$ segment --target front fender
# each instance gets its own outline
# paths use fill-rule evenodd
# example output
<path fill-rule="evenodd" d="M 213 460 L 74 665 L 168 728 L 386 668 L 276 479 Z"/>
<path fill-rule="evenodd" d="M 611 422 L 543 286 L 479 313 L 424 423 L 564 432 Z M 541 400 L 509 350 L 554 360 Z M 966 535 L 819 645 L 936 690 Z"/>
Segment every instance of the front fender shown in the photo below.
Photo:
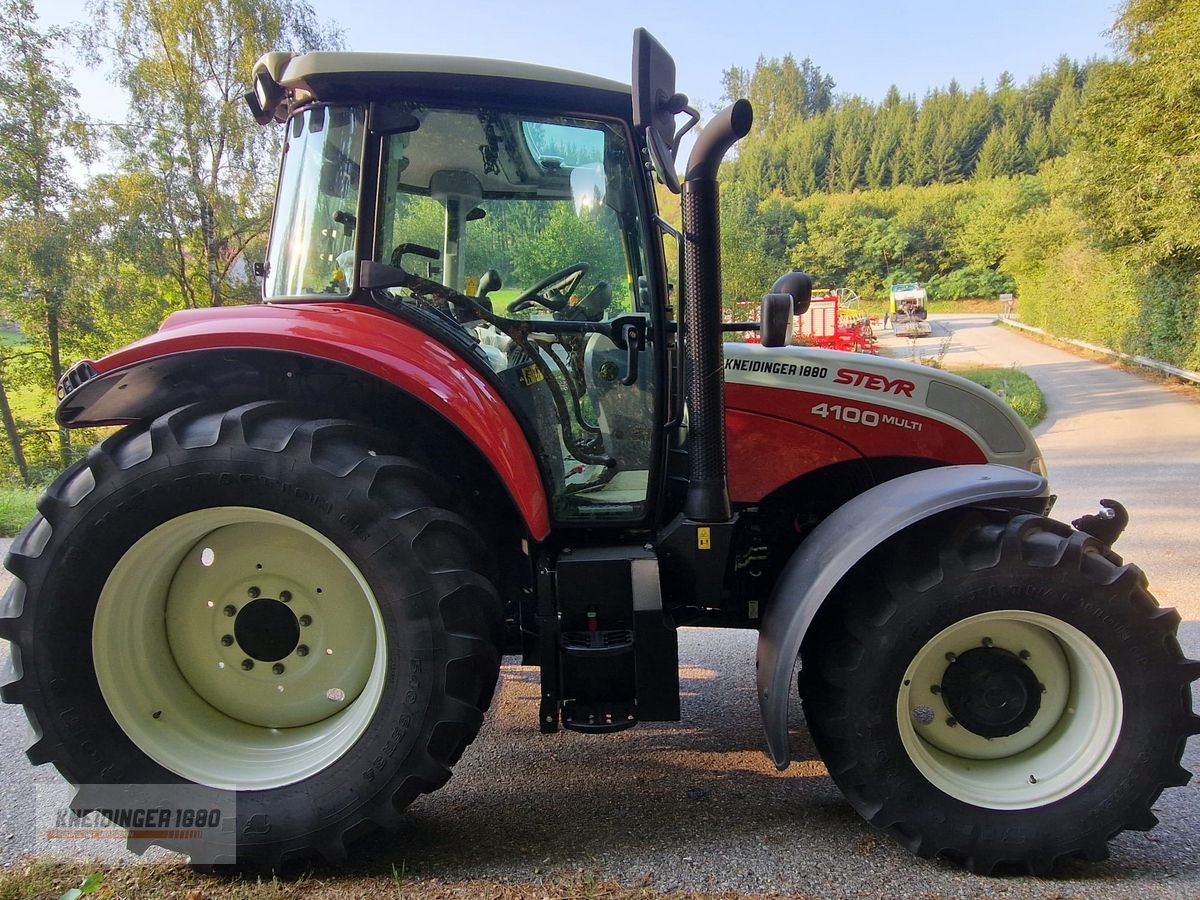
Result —
<path fill-rule="evenodd" d="M 989 464 L 941 467 L 902 476 L 871 488 L 843 505 L 814 529 L 789 560 L 777 582 L 762 623 L 757 651 L 757 679 L 760 707 L 770 755 L 779 770 L 789 765 L 788 707 L 793 688 L 793 671 L 804 637 L 819 608 L 839 581 L 871 550 L 910 525 L 950 509 L 997 500 L 1040 497 L 1047 491 L 1047 481 L 1040 476 L 1017 468 Z"/>
<path fill-rule="evenodd" d="M 537 460 L 522 427 L 500 393 L 475 366 L 444 344 L 407 323 L 367 306 L 318 304 L 240 306 L 186 311 L 170 315 L 158 332 L 98 360 L 77 364 L 63 379 L 68 392 L 58 408 L 58 420 L 66 427 L 124 424 L 200 398 L 187 396 L 171 384 L 170 373 L 177 368 L 201 366 L 213 373 L 206 378 L 216 385 L 227 368 L 227 377 L 237 377 L 233 366 L 240 351 L 276 352 L 283 370 L 286 358 L 309 357 L 358 369 L 415 399 L 452 425 L 486 457 L 514 500 L 533 539 L 543 540 L 550 530 L 548 500 Z"/>

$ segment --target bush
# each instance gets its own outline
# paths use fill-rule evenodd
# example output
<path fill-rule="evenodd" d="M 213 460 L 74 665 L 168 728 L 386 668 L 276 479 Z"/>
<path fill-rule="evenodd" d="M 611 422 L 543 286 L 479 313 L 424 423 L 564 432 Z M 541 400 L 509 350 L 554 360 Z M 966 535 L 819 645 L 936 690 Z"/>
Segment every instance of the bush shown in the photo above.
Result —
<path fill-rule="evenodd" d="M 928 281 L 926 287 L 929 298 L 933 300 L 954 300 L 980 298 L 995 298 L 1004 293 L 1013 293 L 1017 285 L 1011 275 L 987 268 L 967 267 L 957 269 L 944 276 L 935 276 Z"/>

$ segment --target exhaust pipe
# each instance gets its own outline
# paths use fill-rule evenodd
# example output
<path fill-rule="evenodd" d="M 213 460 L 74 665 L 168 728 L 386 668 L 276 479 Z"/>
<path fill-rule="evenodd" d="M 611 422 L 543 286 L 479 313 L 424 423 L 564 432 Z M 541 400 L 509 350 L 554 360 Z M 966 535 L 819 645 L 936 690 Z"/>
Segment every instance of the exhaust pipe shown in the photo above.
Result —
<path fill-rule="evenodd" d="M 742 98 L 718 114 L 701 132 L 689 157 L 681 199 L 684 244 L 685 344 L 690 365 L 688 389 L 690 482 L 684 508 L 684 516 L 697 522 L 723 522 L 731 518 L 727 481 L 721 294 L 720 234 L 717 173 L 722 159 L 736 141 L 748 134 L 754 117 L 750 102 Z"/>

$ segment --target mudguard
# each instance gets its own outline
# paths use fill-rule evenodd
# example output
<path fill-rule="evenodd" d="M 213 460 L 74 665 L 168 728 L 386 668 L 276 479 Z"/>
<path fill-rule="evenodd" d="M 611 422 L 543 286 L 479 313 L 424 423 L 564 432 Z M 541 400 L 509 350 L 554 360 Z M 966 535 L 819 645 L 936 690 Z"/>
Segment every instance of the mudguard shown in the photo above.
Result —
<path fill-rule="evenodd" d="M 780 771 L 789 765 L 788 704 L 794 690 L 793 671 L 804 637 L 819 608 L 836 585 L 868 552 L 909 525 L 950 509 L 1002 499 L 1033 498 L 1044 495 L 1048 484 L 1043 477 L 1017 468 L 990 464 L 943 467 L 920 471 L 885 482 L 853 498 L 817 526 L 794 553 L 781 574 L 764 617 L 757 649 L 757 679 L 760 707 L 770 755 Z"/>
<path fill-rule="evenodd" d="M 358 369 L 393 385 L 440 415 L 483 452 L 513 499 L 533 539 L 542 540 L 550 531 L 548 499 L 536 457 L 517 419 L 495 387 L 473 366 L 434 337 L 366 305 L 293 304 L 232 307 L 183 311 L 171 315 L 157 332 L 96 361 L 79 362 L 64 377 L 64 396 L 57 413 L 60 423 L 68 427 L 122 424 L 191 400 L 187 397 L 166 396 L 165 373 L 202 353 L 216 367 L 229 366 L 229 355 L 238 351 L 279 351 L 318 358 Z"/>

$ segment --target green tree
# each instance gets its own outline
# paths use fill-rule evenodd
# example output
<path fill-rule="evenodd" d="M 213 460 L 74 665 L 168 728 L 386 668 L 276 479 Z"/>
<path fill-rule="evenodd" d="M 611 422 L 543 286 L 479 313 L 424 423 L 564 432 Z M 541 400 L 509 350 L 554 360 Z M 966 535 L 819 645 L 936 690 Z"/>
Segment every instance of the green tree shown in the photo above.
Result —
<path fill-rule="evenodd" d="M 875 116 L 867 158 L 864 167 L 864 177 L 868 188 L 877 189 L 892 186 L 895 173 L 895 162 L 912 104 L 906 104 L 901 99 L 897 87 L 892 85 L 882 106 Z"/>
<path fill-rule="evenodd" d="M 245 248 L 264 234 L 280 135 L 277 129 L 256 126 L 243 102 L 255 58 L 267 50 L 308 50 L 335 47 L 340 36 L 320 22 L 304 0 L 271 0 L 257 5 L 238 0 L 100 0 L 88 41 L 89 49 L 105 51 L 113 61 L 117 80 L 130 94 L 129 126 L 116 132 L 123 157 L 122 172 L 150 176 L 138 181 L 149 189 L 140 199 L 141 210 L 157 219 L 162 233 L 162 252 L 171 258 L 170 268 L 184 306 L 220 305 L 228 299 L 250 299 L 253 290 L 244 265 L 237 265 Z"/>
<path fill-rule="evenodd" d="M 873 120 L 873 108 L 860 98 L 853 97 L 840 104 L 833 122 L 833 137 L 831 142 L 827 182 L 829 190 L 835 192 L 850 192 L 863 185 L 865 168 L 868 161 Z"/>
<path fill-rule="evenodd" d="M 1024 149 L 1025 162 L 1031 171 L 1035 171 L 1047 159 L 1051 156 L 1052 146 L 1046 124 L 1040 119 L 1036 119 L 1026 138 Z"/>
<path fill-rule="evenodd" d="M 971 194 L 954 208 L 958 228 L 952 237 L 952 246 L 969 268 L 998 270 L 1004 261 L 1013 238 L 1013 231 L 1027 213 L 1048 203 L 1048 196 L 1040 179 L 1031 175 L 1007 179 L 994 179 L 973 184 Z"/>
<path fill-rule="evenodd" d="M 1026 172 L 1029 168 L 1029 161 L 1016 128 L 1011 124 L 1006 124 L 988 135 L 979 154 L 975 169 L 975 178 L 980 179 L 1003 178 Z"/>
<path fill-rule="evenodd" d="M 628 299 L 627 268 L 622 248 L 615 236 L 615 226 L 604 220 L 616 215 L 611 209 L 603 208 L 578 215 L 572 203 L 554 203 L 548 213 L 543 227 L 526 231 L 517 236 L 513 250 L 513 271 L 520 284 L 530 286 L 572 262 L 587 261 L 591 267 L 587 282 L 607 281 L 612 289 L 618 307 Z"/>
<path fill-rule="evenodd" d="M 0 280 L 5 314 L 18 322 L 36 348 L 22 351 L 24 359 L 41 358 L 47 365 L 28 376 L 45 386 L 57 380 L 63 372 L 63 344 L 72 329 L 67 327 L 78 312 L 70 290 L 72 245 L 77 242 L 66 212 L 74 189 L 69 173 L 69 153 L 87 150 L 76 102 L 76 93 L 53 56 L 64 41 L 63 33 L 55 29 L 40 31 L 31 0 L 5 0 L 0 7 Z M 23 479 L 30 479 L 11 412 L 4 416 L 7 435 Z M 69 434 L 44 421 L 41 430 L 57 432 L 60 462 L 64 465 L 70 461 Z M 8 387 L 0 382 L 0 394 Z M 9 407 L 7 396 L 1 405 Z"/>
<path fill-rule="evenodd" d="M 1195 47 L 1200 46 L 1200 1 L 1130 0 L 1124 5 L 1113 31 L 1122 42 L 1126 58 L 1094 67 L 1087 83 L 1076 134 L 1082 177 L 1075 187 L 1086 217 L 1109 246 L 1134 246 L 1144 259 L 1154 260 L 1182 253 L 1200 254 L 1200 198 L 1195 187 L 1200 181 L 1200 152 L 1197 148 L 1195 123 L 1200 122 L 1200 72 L 1194 64 Z"/>
<path fill-rule="evenodd" d="M 1047 122 L 1047 135 L 1052 155 L 1062 155 L 1068 151 L 1077 124 L 1082 90 L 1072 84 L 1064 87 L 1053 104 Z"/>
<path fill-rule="evenodd" d="M 763 247 L 764 229 L 758 215 L 758 202 L 752 192 L 735 183 L 724 188 L 720 196 L 722 300 L 726 317 L 743 321 L 757 316 L 743 304 L 752 304 L 769 288 L 772 278 L 769 258 Z"/>
<path fill-rule="evenodd" d="M 776 143 L 775 154 L 778 161 L 778 176 L 765 186 L 770 190 L 783 189 L 792 196 L 803 197 L 825 188 L 833 135 L 833 116 L 828 112 L 812 118 L 796 122 Z"/>
<path fill-rule="evenodd" d="M 722 101 L 729 102 L 745 96 L 750 99 L 756 111 L 754 129 L 756 134 L 783 131 L 797 119 L 807 118 L 828 110 L 833 102 L 834 81 L 807 57 L 798 63 L 790 53 L 781 59 L 759 56 L 752 73 L 744 68 L 733 67 L 723 72 L 724 92 Z"/>

